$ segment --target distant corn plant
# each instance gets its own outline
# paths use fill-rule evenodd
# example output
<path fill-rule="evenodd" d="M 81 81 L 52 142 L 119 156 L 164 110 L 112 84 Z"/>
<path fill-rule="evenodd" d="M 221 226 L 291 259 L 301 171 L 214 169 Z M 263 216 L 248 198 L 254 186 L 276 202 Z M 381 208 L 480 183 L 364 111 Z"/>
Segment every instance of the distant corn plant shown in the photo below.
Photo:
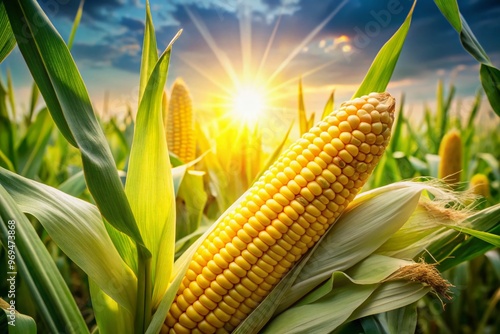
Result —
<path fill-rule="evenodd" d="M 490 196 L 490 191 L 489 187 L 490 183 L 487 176 L 483 174 L 479 173 L 473 176 L 470 181 L 469 186 L 469 187 L 474 194 L 481 196 L 485 198 L 489 198 Z"/>
<path fill-rule="evenodd" d="M 462 169 L 462 142 L 460 134 L 457 130 L 451 130 L 443 136 L 439 149 L 439 153 L 440 159 L 438 176 L 449 184 L 455 185 L 459 182 Z"/>

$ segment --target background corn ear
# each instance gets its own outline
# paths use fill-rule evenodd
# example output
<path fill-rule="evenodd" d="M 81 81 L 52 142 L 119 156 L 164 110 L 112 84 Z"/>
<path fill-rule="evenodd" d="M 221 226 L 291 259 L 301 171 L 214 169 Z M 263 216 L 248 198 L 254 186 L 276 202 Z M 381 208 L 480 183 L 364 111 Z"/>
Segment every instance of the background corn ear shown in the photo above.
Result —
<path fill-rule="evenodd" d="M 449 184 L 455 184 L 460 181 L 460 176 L 462 168 L 462 143 L 459 131 L 454 129 L 445 134 L 441 142 L 439 149 L 440 162 L 439 165 L 438 177 L 442 179 Z"/>
<path fill-rule="evenodd" d="M 169 102 L 167 122 L 167 141 L 169 150 L 176 155 L 182 162 L 186 163 L 194 160 L 196 147 L 193 120 L 192 100 L 188 88 L 182 79 L 178 77 L 173 85 Z"/>
<path fill-rule="evenodd" d="M 307 132 L 281 156 L 255 184 L 238 207 L 222 218 L 219 224 L 196 251 L 165 321 L 171 333 L 202 333 L 231 332 L 261 302 L 286 273 L 328 229 L 359 191 L 376 165 L 388 144 L 390 138 L 395 101 L 388 93 L 372 93 L 347 102 Z"/>
<path fill-rule="evenodd" d="M 485 198 L 489 198 L 490 196 L 489 183 L 488 177 L 481 173 L 477 173 L 479 174 L 476 174 L 471 178 L 469 186 L 473 193 L 477 195 L 479 195 Z"/>

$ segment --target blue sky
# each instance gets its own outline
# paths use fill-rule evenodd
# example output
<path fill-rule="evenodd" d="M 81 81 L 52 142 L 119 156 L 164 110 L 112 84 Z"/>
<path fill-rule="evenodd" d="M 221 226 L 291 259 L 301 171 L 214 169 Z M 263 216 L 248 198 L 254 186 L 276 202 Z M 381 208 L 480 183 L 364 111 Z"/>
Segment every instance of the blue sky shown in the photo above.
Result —
<path fill-rule="evenodd" d="M 324 1 L 290 0 L 150 0 L 159 46 L 162 50 L 181 27 L 185 31 L 174 45 L 168 82 L 169 87 L 176 77 L 183 77 L 191 90 L 195 104 L 200 110 L 209 109 L 213 102 L 233 88 L 233 79 L 248 82 L 268 82 L 268 87 L 273 87 L 273 106 L 295 112 L 297 103 L 297 84 L 299 76 L 303 77 L 306 107 L 310 111 L 321 111 L 332 89 L 336 89 L 336 101 L 348 99 L 360 83 L 378 50 L 403 22 L 412 4 L 409 0 L 372 1 L 366 0 L 328 0 Z M 97 110 L 102 110 L 105 95 L 109 94 L 108 109 L 114 113 L 124 112 L 127 104 L 136 105 L 145 5 L 145 0 L 86 0 L 81 24 L 76 36 L 72 52 Z M 438 79 L 443 79 L 446 85 L 453 81 L 465 109 L 479 87 L 478 66 L 474 59 L 462 49 L 457 35 L 438 10 L 433 1 L 420 0 L 417 4 L 406 42 L 388 90 L 396 97 L 405 91 L 409 103 L 417 109 L 425 103 L 433 104 Z M 458 0 L 462 14 L 496 66 L 500 66 L 500 43 L 497 35 L 490 32 L 500 30 L 500 3 L 496 0 Z M 63 37 L 67 40 L 79 0 L 38 0 Z M 3 74 L 8 67 L 12 73 L 19 104 L 26 107 L 31 79 L 19 53 L 16 49 L 0 67 Z"/>

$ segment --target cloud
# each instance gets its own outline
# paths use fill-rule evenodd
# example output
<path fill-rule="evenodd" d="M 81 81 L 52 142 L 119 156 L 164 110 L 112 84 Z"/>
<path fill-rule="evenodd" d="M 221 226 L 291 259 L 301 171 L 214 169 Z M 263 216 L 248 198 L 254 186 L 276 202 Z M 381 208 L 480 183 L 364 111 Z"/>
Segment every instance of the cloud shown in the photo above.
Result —
<path fill-rule="evenodd" d="M 129 3 L 123 0 L 86 0 L 84 4 L 83 11 L 82 20 L 93 19 L 93 20 L 106 19 L 109 15 L 109 14 L 118 9 L 129 4 Z M 37 0 L 42 8 L 51 19 L 55 17 L 61 16 L 72 19 L 75 17 L 80 1 L 70 0 Z"/>
<path fill-rule="evenodd" d="M 131 31 L 138 31 L 142 32 L 143 31 L 145 26 L 144 21 L 129 17 L 122 17 L 120 21 L 120 24 L 124 27 Z"/>
<path fill-rule="evenodd" d="M 279 25 L 263 73 L 270 76 L 273 72 L 317 25 L 336 9 L 340 1 L 272 0 L 152 0 L 152 8 L 159 49 L 163 49 L 180 27 L 184 29 L 183 35 L 174 45 L 171 70 L 171 75 L 191 76 L 192 85 L 206 91 L 208 80 L 179 59 L 185 56 L 217 80 L 227 83 L 228 79 L 214 55 L 186 12 L 186 7 L 203 21 L 219 47 L 228 57 L 239 75 L 242 71 L 242 48 L 240 38 L 240 19 L 251 14 L 252 66 L 257 68 L 262 58 L 273 29 L 280 16 Z M 389 0 L 385 2 L 362 0 L 351 0 L 303 49 L 276 78 L 276 82 L 285 82 L 326 64 L 330 64 L 304 78 L 316 87 L 331 87 L 335 85 L 355 85 L 359 84 L 381 46 L 391 37 L 404 20 L 413 2 L 409 0 Z M 92 68 L 108 66 L 131 73 L 139 74 L 140 56 L 142 42 L 144 7 L 135 0 L 86 0 L 81 28 L 78 33 L 73 52 L 78 62 Z M 432 1 L 419 1 L 414 13 L 410 30 L 392 80 L 401 84 L 424 80 L 426 76 L 436 79 L 438 70 L 447 75 L 462 65 L 469 69 L 477 63 L 463 48 L 456 33 Z M 500 60 L 496 38 L 492 38 L 491 32 L 500 28 L 500 21 L 495 19 L 500 13 L 499 0 L 460 1 L 461 11 L 479 40 L 494 62 Z M 73 20 L 79 1 L 59 0 L 38 0 L 46 9 L 52 6 L 55 17 Z M 93 31 L 87 28 L 93 24 L 98 25 L 99 31 Z M 471 71 L 456 71 L 460 78 Z M 57 1 L 67 3 L 56 8 Z M 78 43 L 79 39 L 88 43 Z"/>

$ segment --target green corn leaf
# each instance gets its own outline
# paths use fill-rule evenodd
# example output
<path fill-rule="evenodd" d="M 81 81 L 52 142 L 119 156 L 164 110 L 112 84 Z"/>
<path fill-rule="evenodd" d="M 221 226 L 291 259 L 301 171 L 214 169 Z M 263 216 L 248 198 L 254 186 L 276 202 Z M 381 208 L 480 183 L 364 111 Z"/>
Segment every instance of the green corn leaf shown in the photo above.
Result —
<path fill-rule="evenodd" d="M 495 113 L 500 116 L 500 71 L 492 65 L 488 56 L 477 39 L 464 18 L 461 14 L 456 0 L 447 1 L 441 0 L 435 0 L 434 2 L 440 10 L 457 32 L 461 43 L 465 50 L 481 64 L 480 69 L 480 77 L 482 85 L 485 91 L 491 106 Z"/>
<path fill-rule="evenodd" d="M 16 44 L 16 40 L 10 25 L 3 1 L 0 1 L 0 63 L 2 63 L 4 59 L 8 56 L 13 49 Z"/>
<path fill-rule="evenodd" d="M 389 282 L 384 282 L 351 316 L 348 321 L 350 321 L 368 316 L 401 308 L 414 303 L 431 291 L 431 288 L 422 283 L 405 281 L 393 281 Z M 411 326 L 411 324 L 405 324 L 405 326 Z M 394 333 L 405 333 L 404 331 Z"/>
<path fill-rule="evenodd" d="M 0 167 L 6 168 L 6 169 L 10 171 L 15 172 L 15 169 L 13 164 L 4 152 L 0 150 Z"/>
<path fill-rule="evenodd" d="M 0 332 L 8 334 L 37 334 L 37 327 L 34 319 L 29 316 L 20 313 L 11 309 L 13 309 L 11 305 L 2 299 L 0 297 Z"/>
<path fill-rule="evenodd" d="M 174 261 L 175 247 L 175 197 L 167 146 L 162 117 L 162 96 L 167 76 L 172 44 L 179 37 L 180 31 L 174 38 L 157 62 L 150 76 L 140 103 L 137 116 L 127 175 L 125 190 L 138 225 L 147 247 L 152 253 L 153 305 L 157 305 L 168 286 Z"/>
<path fill-rule="evenodd" d="M 435 2 L 438 7 L 442 13 L 450 23 L 457 32 L 460 33 L 462 29 L 461 21 L 460 16 L 458 10 L 458 5 L 456 1 L 440 0 L 435 0 Z"/>
<path fill-rule="evenodd" d="M 385 319 L 387 324 L 388 329 L 388 333 L 392 334 L 405 333 L 415 333 L 417 324 L 417 302 L 398 309 L 376 315 L 377 319 Z"/>
<path fill-rule="evenodd" d="M 496 247 L 500 247 L 500 236 L 490 233 L 479 231 L 472 229 L 451 225 L 444 225 L 449 228 L 468 234 L 484 241 Z"/>
<path fill-rule="evenodd" d="M 70 177 L 58 186 L 58 189 L 63 192 L 74 197 L 77 197 L 81 195 L 86 188 L 86 186 L 83 171 L 80 171 Z"/>
<path fill-rule="evenodd" d="M 476 94 L 473 106 L 470 113 L 467 123 L 467 128 L 473 128 L 474 126 L 474 122 L 476 119 L 476 117 L 480 108 L 482 97 L 482 93 L 481 89 L 478 89 L 476 93 Z"/>
<path fill-rule="evenodd" d="M 289 128 L 283 138 L 281 142 L 276 148 L 268 159 L 265 165 L 261 170 L 252 183 L 257 181 L 262 175 L 265 171 L 269 169 L 272 164 L 276 161 L 280 155 L 289 137 L 289 135 L 293 127 L 294 122 L 292 122 Z"/>
<path fill-rule="evenodd" d="M 307 124 L 307 130 L 308 132 L 310 128 L 311 129 L 314 125 L 315 119 L 315 114 L 314 112 L 312 113 L 311 114 Z"/>
<path fill-rule="evenodd" d="M 4 2 L 11 25 L 17 39 L 19 48 L 38 86 L 52 117 L 67 140 L 74 146 L 80 149 L 87 185 L 102 215 L 114 226 L 119 230 L 130 236 L 139 244 L 144 244 L 117 173 L 114 161 L 105 137 L 95 116 L 85 85 L 65 43 L 36 2 L 32 0 L 28 1 L 14 0 Z"/>
<path fill-rule="evenodd" d="M 152 72 L 158 60 L 158 53 L 154 27 L 152 20 L 150 5 L 149 0 L 146 0 L 146 20 L 142 50 L 142 55 L 140 75 L 139 102 L 142 99 L 147 83 Z"/>
<path fill-rule="evenodd" d="M 450 90 L 446 99 L 445 100 L 445 95 L 443 85 L 443 81 L 439 80 L 438 84 L 436 100 L 437 100 L 437 112 L 436 119 L 437 123 L 438 135 L 436 142 L 440 143 L 447 130 L 450 109 L 452 100 L 455 93 L 455 87 L 450 85 Z"/>
<path fill-rule="evenodd" d="M 460 13 L 459 13 L 461 21 L 462 26 L 462 30 L 460 32 L 460 40 L 464 49 L 470 53 L 477 61 L 483 64 L 491 64 L 490 60 L 485 51 L 480 44 L 473 33 L 468 24 Z"/>
<path fill-rule="evenodd" d="M 500 71 L 496 68 L 490 65 L 485 64 L 481 64 L 480 71 L 480 77 L 482 85 L 489 100 L 491 106 L 496 113 L 500 116 Z"/>
<path fill-rule="evenodd" d="M 424 105 L 426 131 L 428 133 L 427 137 L 427 141 L 429 150 L 425 148 L 424 143 L 421 138 L 417 134 L 408 120 L 405 121 L 408 130 L 413 140 L 417 142 L 419 150 L 421 151 L 423 155 L 427 154 L 429 151 L 436 152 L 438 151 L 440 141 L 439 141 L 437 133 L 435 131 L 435 126 L 436 128 L 435 122 L 436 120 L 434 118 L 431 110 L 427 104 Z"/>
<path fill-rule="evenodd" d="M 307 127 L 308 123 L 306 115 L 304 100 L 303 94 L 302 79 L 299 80 L 298 95 L 298 107 L 299 119 L 300 131 L 300 135 L 302 135 L 308 131 Z"/>
<path fill-rule="evenodd" d="M 489 261 L 496 275 L 496 279 L 500 279 L 500 253 L 494 250 L 493 251 L 489 251 L 485 253 L 485 256 Z"/>
<path fill-rule="evenodd" d="M 401 139 L 401 135 L 402 127 L 403 124 L 405 119 L 404 114 L 405 98 L 405 94 L 402 94 L 399 104 L 399 107 L 395 121 L 394 121 L 392 133 L 391 140 L 389 145 L 392 152 L 396 152 L 398 143 Z"/>
<path fill-rule="evenodd" d="M 382 256 L 372 255 L 345 272 L 334 272 L 329 280 L 320 287 L 309 294 L 299 302 L 270 321 L 262 333 L 329 333 L 346 322 L 362 317 L 399 308 L 411 304 L 425 295 L 431 289 L 423 287 L 421 283 L 410 283 L 403 281 L 382 282 L 401 267 L 413 262 Z"/>
<path fill-rule="evenodd" d="M 411 19 L 416 2 L 415 0 L 406 19 L 396 32 L 383 46 L 378 53 L 370 67 L 362 83 L 352 98 L 355 98 L 373 92 L 384 92 L 389 82 L 394 70 L 401 51 L 408 31 L 411 23 Z"/>
<path fill-rule="evenodd" d="M 12 119 L 15 120 L 17 119 L 17 114 L 15 101 L 14 92 L 12 81 L 12 78 L 10 70 L 8 68 L 7 73 L 7 95 L 11 112 L 12 116 Z"/>
<path fill-rule="evenodd" d="M 359 333 L 384 333 L 384 334 L 388 332 L 388 329 L 385 323 L 380 323 L 375 316 L 369 316 L 367 317 L 361 318 L 359 321 L 361 327 L 362 327 Z"/>
<path fill-rule="evenodd" d="M 484 241 L 478 238 L 463 238 L 463 234 L 453 231 L 454 233 L 449 235 L 448 239 L 442 238 L 429 246 L 429 251 L 433 256 L 437 256 L 436 259 L 439 263 L 437 269 L 442 272 L 454 267 L 461 263 L 476 257 L 494 248 L 492 244 Z M 481 231 L 485 231 L 496 236 L 500 235 L 500 203 L 494 206 L 483 210 L 469 217 L 463 225 L 469 228 Z M 436 250 L 441 250 L 445 248 L 441 255 Z M 432 257 L 429 257 L 428 261 L 433 261 Z M 459 237 L 461 234 L 462 238 Z"/>
<path fill-rule="evenodd" d="M 335 90 L 333 90 L 329 97 L 329 98 L 325 106 L 322 114 L 321 119 L 322 120 L 329 115 L 334 111 L 334 98 Z"/>
<path fill-rule="evenodd" d="M 0 183 L 0 240 L 6 251 L 11 246 L 13 240 L 8 237 L 15 230 L 15 265 L 8 271 L 16 271 L 22 276 L 28 287 L 37 309 L 48 329 L 53 333 L 66 332 L 88 333 L 88 329 L 72 296 L 70 291 L 50 255 L 31 224 L 19 208 L 14 200 Z M 14 229 L 9 227 L 15 225 Z"/>
<path fill-rule="evenodd" d="M 383 191 L 389 187 L 383 187 L 381 192 L 368 200 L 359 200 L 359 206 L 356 200 L 350 205 L 359 207 L 349 207 L 329 231 L 316 250 L 293 285 L 287 293 L 287 297 L 277 311 L 284 310 L 294 302 L 316 287 L 320 283 L 327 278 L 335 271 L 343 271 L 372 253 L 378 248 L 403 226 L 413 212 L 417 205 L 422 189 L 418 187 L 407 187 L 402 184 L 400 189 Z M 367 192 L 363 196 L 372 196 L 372 192 Z"/>
<path fill-rule="evenodd" d="M 342 276 L 346 276 L 357 284 L 375 284 L 379 283 L 388 277 L 398 269 L 403 266 L 413 264 L 413 262 L 375 254 L 372 254 L 360 261 L 353 262 L 347 270 L 331 272 L 326 278 L 327 280 L 316 289 L 308 294 L 294 305 L 291 307 L 296 307 L 313 303 L 328 295 L 333 290 L 335 279 Z M 354 272 L 354 276 L 349 274 Z"/>
<path fill-rule="evenodd" d="M 403 178 L 397 162 L 389 148 L 388 148 L 380 161 L 374 170 L 370 185 L 374 188 L 402 180 Z"/>
<path fill-rule="evenodd" d="M 414 167 L 414 165 L 410 160 L 403 152 L 399 151 L 395 152 L 394 152 L 392 156 L 394 160 L 395 160 L 398 167 L 397 168 L 402 179 L 409 179 L 416 175 L 416 171 L 417 171 Z"/>
<path fill-rule="evenodd" d="M 28 115 L 26 117 L 26 123 L 28 127 L 31 123 L 33 119 L 34 113 L 35 115 L 35 110 L 38 100 L 39 100 L 40 92 L 35 82 L 32 85 L 31 95 L 30 102 L 30 106 L 28 111 Z"/>
<path fill-rule="evenodd" d="M 351 315 L 375 290 L 377 286 L 376 284 L 366 285 L 359 285 L 349 284 L 349 278 L 343 273 L 336 273 L 335 278 L 332 280 L 338 285 L 331 289 L 331 294 L 326 296 L 329 300 L 320 300 L 316 303 L 309 304 L 295 307 L 289 309 L 267 323 L 261 333 L 274 333 L 278 334 L 293 333 L 328 333 L 335 329 L 344 323 Z M 335 299 L 337 303 L 328 302 Z"/>
<path fill-rule="evenodd" d="M 109 144 L 118 168 L 119 169 L 125 169 L 130 150 L 128 143 L 123 130 L 118 126 L 116 118 L 111 118 L 107 125 L 106 132 Z"/>
<path fill-rule="evenodd" d="M 136 277 L 120 257 L 106 231 L 96 207 L 88 203 L 70 196 L 53 188 L 22 177 L 0 168 L 0 183 L 11 195 L 18 204 L 21 210 L 36 217 L 63 252 L 93 279 L 102 289 L 119 303 L 130 310 L 134 310 L 134 304 Z"/>
<path fill-rule="evenodd" d="M 500 164 L 493 154 L 489 153 L 480 153 L 479 155 L 478 153 L 478 158 L 486 162 L 494 176 L 496 180 L 500 182 Z"/>
<path fill-rule="evenodd" d="M 0 79 L 0 149 L 4 154 L 6 159 L 8 159 L 15 169 L 17 164 L 17 153 L 15 149 L 16 133 L 16 125 L 14 120 L 10 114 L 6 103 L 7 93 L 8 93 L 2 83 L 1 78 Z"/>
<path fill-rule="evenodd" d="M 73 21 L 72 29 L 71 30 L 67 44 L 69 49 L 73 48 L 72 47 L 76 32 L 80 23 L 83 11 L 84 0 L 81 0 L 78 8 L 77 12 Z"/>
<path fill-rule="evenodd" d="M 35 121 L 28 129 L 26 134 L 17 149 L 18 165 L 18 173 L 28 178 L 34 179 L 38 172 L 42 164 L 44 155 L 52 133 L 54 126 L 48 110 L 45 107 L 37 116 Z"/>
<path fill-rule="evenodd" d="M 203 177 L 205 173 L 197 171 L 187 171 L 182 181 L 176 200 L 176 241 L 196 231 L 200 226 L 204 208 L 208 197 L 204 189 L 204 184 Z"/>
<path fill-rule="evenodd" d="M 91 279 L 89 279 L 89 285 L 92 304 L 98 328 L 98 332 L 101 334 L 115 333 L 126 334 L 134 334 L 134 317 L 133 313 L 123 307 L 103 292 L 95 282 Z"/>
<path fill-rule="evenodd" d="M 427 154 L 426 153 L 425 158 L 427 162 L 428 168 L 429 173 L 427 174 L 430 176 L 436 178 L 438 177 L 438 173 L 440 158 L 440 156 L 436 154 Z"/>

